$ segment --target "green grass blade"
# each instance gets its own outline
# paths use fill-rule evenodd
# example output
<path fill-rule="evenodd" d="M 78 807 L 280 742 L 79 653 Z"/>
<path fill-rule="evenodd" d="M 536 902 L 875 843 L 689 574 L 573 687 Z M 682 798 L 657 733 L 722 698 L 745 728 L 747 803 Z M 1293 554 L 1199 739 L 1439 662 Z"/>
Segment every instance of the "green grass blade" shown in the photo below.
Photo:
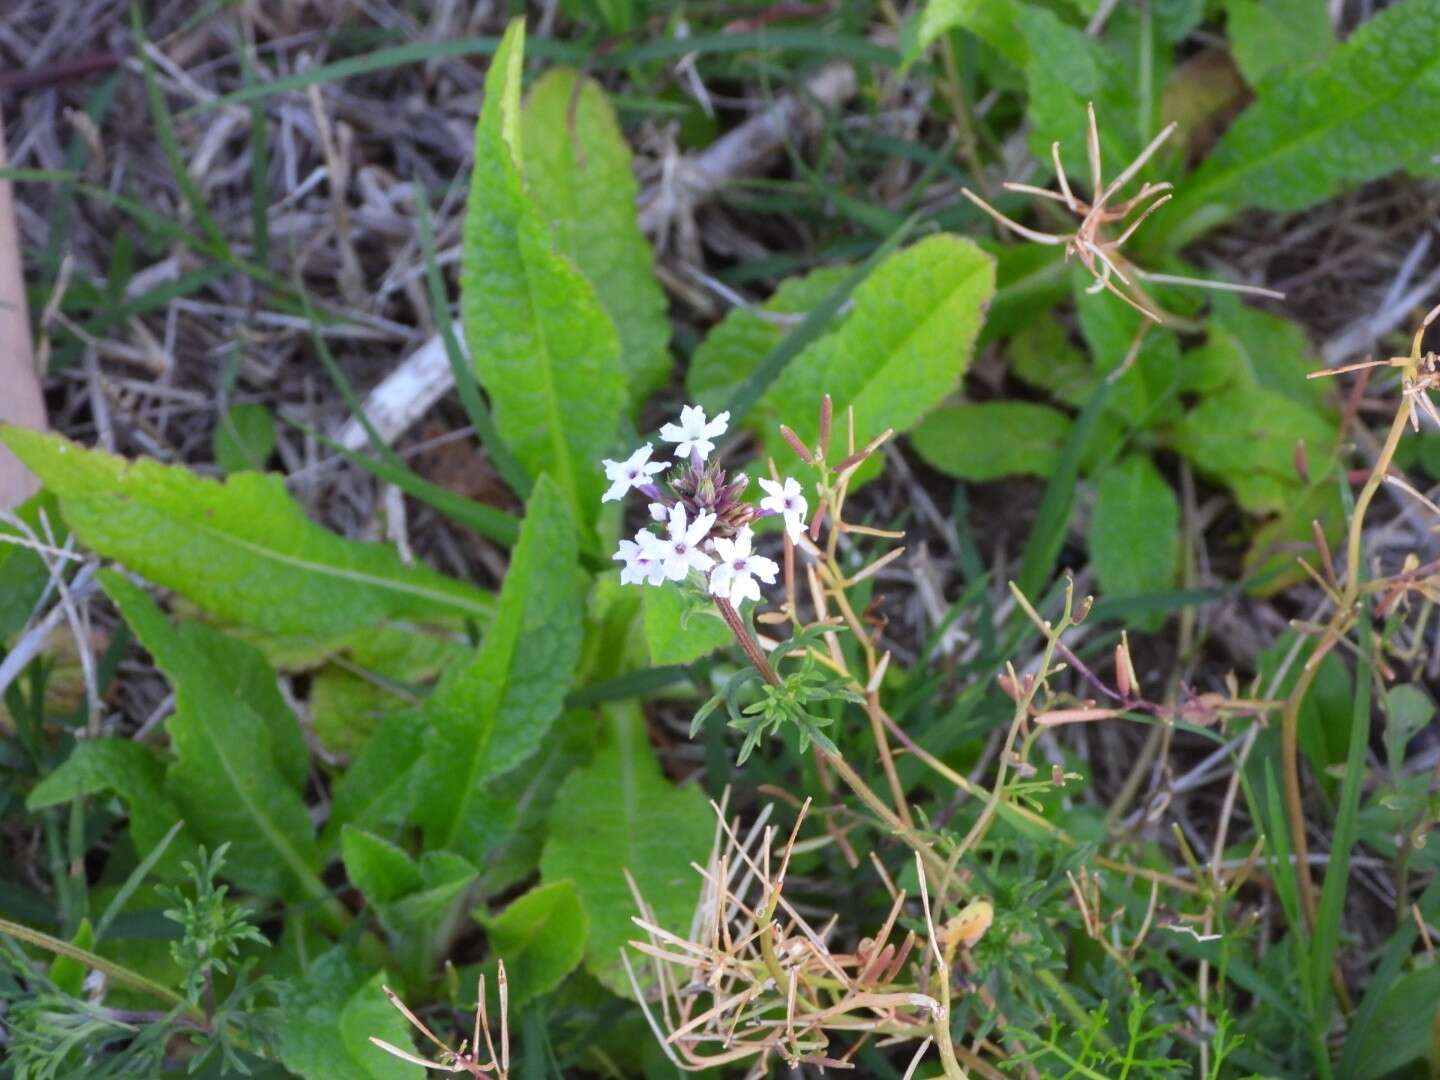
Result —
<path fill-rule="evenodd" d="M 1317 1004 L 1328 1004 L 1330 975 L 1334 967 L 1349 876 L 1349 866 L 1356 833 L 1356 822 L 1364 776 L 1371 708 L 1371 688 L 1369 652 L 1371 634 L 1368 614 L 1357 620 L 1359 642 L 1349 742 L 1329 860 L 1321 893 L 1311 948 L 1312 984 L 1317 994 Z M 1317 1007 L 1317 1013 L 1323 1016 L 1327 1009 Z"/>
<path fill-rule="evenodd" d="M 94 929 L 94 940 L 97 944 L 128 901 L 159 861 L 184 825 L 184 820 L 175 822 L 163 837 L 129 875 L 106 908 Z M 81 800 L 76 800 L 77 806 Z"/>
<path fill-rule="evenodd" d="M 155 74 L 155 64 L 148 51 L 140 0 L 130 0 L 131 26 L 136 48 L 142 63 L 144 85 L 157 137 L 175 180 L 199 227 L 214 246 L 228 258 L 232 258 L 228 242 L 205 202 L 205 197 L 189 172 L 176 135 L 172 118 Z"/>

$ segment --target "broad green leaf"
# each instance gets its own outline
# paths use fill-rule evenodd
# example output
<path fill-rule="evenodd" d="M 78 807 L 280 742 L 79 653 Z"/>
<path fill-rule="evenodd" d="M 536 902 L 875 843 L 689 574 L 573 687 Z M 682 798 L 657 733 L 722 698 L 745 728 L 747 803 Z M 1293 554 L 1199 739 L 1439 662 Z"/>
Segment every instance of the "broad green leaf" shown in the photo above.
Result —
<path fill-rule="evenodd" d="M 1325 3 L 1315 0 L 1229 0 L 1226 4 L 1226 30 L 1236 64 L 1250 86 L 1258 86 L 1268 76 L 1323 58 L 1336 46 Z"/>
<path fill-rule="evenodd" d="M 1099 477 L 1089 532 L 1090 551 L 1101 594 L 1109 600 L 1163 592 L 1174 587 L 1179 564 L 1180 510 L 1173 491 L 1147 455 L 1133 454 L 1105 470 Z M 1158 617 L 1146 617 L 1150 629 L 1156 629 L 1165 617 L 1157 612 Z"/>
<path fill-rule="evenodd" d="M 553 990 L 583 959 L 589 929 L 589 921 L 574 884 L 567 879 L 536 886 L 515 900 L 499 915 L 479 918 L 486 931 L 492 957 L 505 962 L 511 1009 L 520 1009 L 531 1000 Z"/>
<path fill-rule="evenodd" d="M 497 604 L 495 619 L 472 662 L 450 672 L 423 707 L 428 723 L 418 819 L 424 825 L 427 847 L 451 849 L 478 864 L 496 839 L 501 810 L 487 794 L 486 782 L 514 768 L 538 750 L 561 709 L 579 655 L 583 601 L 575 529 L 561 490 L 544 476 L 535 485 Z"/>
<path fill-rule="evenodd" d="M 1049 476 L 1056 466 L 1072 421 L 1053 407 L 1028 402 L 998 401 L 941 407 L 924 420 L 910 437 L 913 448 L 929 465 L 949 475 L 980 483 L 1014 475 Z"/>
<path fill-rule="evenodd" d="M 1244 208 L 1255 207 L 1277 211 L 1298 211 L 1332 196 L 1345 188 L 1405 168 L 1427 168 L 1435 151 L 1434 140 L 1419 134 L 1434 131 L 1440 120 L 1440 0 L 1403 0 L 1374 15 L 1322 62 L 1283 72 L 1266 82 L 1257 101 L 1231 126 L 1201 167 L 1180 185 L 1175 202 L 1159 214 L 1148 231 L 1172 251 Z"/>
<path fill-rule="evenodd" d="M 700 602 L 686 591 L 667 585 L 663 587 L 646 588 L 644 595 L 644 629 L 652 663 L 656 665 L 688 664 L 734 641 L 728 628 L 715 612 L 714 605 Z"/>
<path fill-rule="evenodd" d="M 600 85 L 570 68 L 553 68 L 533 86 L 526 97 L 521 124 L 524 153 L 524 173 L 529 192 L 550 227 L 556 249 L 570 259 L 587 278 L 614 324 L 619 337 L 620 359 L 633 403 L 638 405 L 668 380 L 671 368 L 666 297 L 655 279 L 652 252 L 638 225 L 636 210 L 637 188 L 630 151 L 606 95 Z"/>
<path fill-rule="evenodd" d="M 822 268 L 785 280 L 768 300 L 758 307 L 734 307 L 709 333 L 696 350 L 688 366 L 686 384 L 690 398 L 704 407 L 710 416 L 726 407 L 754 369 L 780 342 L 796 322 L 817 306 L 850 275 L 852 267 L 839 266 Z M 834 324 L 838 328 L 846 316 L 842 315 Z"/>
<path fill-rule="evenodd" d="M 1188 393 L 1210 393 L 1231 385 L 1252 386 L 1285 396 L 1302 405 L 1322 407 L 1329 389 L 1325 381 L 1307 378 L 1319 365 L 1299 324 L 1237 301 L 1224 295 L 1215 299 L 1204 345 L 1185 354 L 1182 359 L 1182 389 Z"/>
<path fill-rule="evenodd" d="M 11 426 L 0 426 L 0 437 L 59 499 L 65 520 L 83 542 L 103 556 L 116 559 L 157 584 L 176 591 L 217 619 L 251 626 L 268 633 L 326 640 L 389 620 L 464 617 L 488 621 L 492 601 L 481 592 L 426 569 L 406 566 L 389 546 L 345 540 L 310 521 L 285 490 L 281 476 L 242 472 L 221 483 L 151 460 L 127 461 L 100 451 L 87 450 L 66 439 Z"/>
<path fill-rule="evenodd" d="M 133 631 L 175 688 L 176 707 L 166 725 L 176 759 L 167 772 L 166 788 L 197 837 L 211 847 L 230 843 L 225 872 L 235 882 L 263 895 L 318 898 L 328 892 L 317 876 L 313 827 L 299 790 L 277 763 L 271 722 L 247 701 L 242 690 L 243 671 L 257 661 L 249 647 L 199 623 L 172 625 L 144 591 L 119 574 L 102 570 L 101 583 Z"/>
<path fill-rule="evenodd" d="M 1034 388 L 1046 392 L 1058 401 L 1076 408 L 1081 407 L 1093 392 L 1098 376 L 1084 355 L 1070 340 L 1066 329 L 1058 319 L 1043 317 L 1031 321 L 1013 335 L 1009 345 L 1010 369 L 1017 378 Z"/>
<path fill-rule="evenodd" d="M 1358 1065 L 1356 1080 L 1372 1080 L 1403 1075 L 1425 1076 L 1424 1067 L 1413 1073 L 1400 1073 L 1401 1067 L 1420 1060 L 1430 1060 L 1429 1075 L 1435 1075 L 1435 1062 L 1440 1053 L 1435 1033 L 1440 1030 L 1440 966 L 1432 965 L 1411 971 L 1396 980 L 1368 1029 L 1356 1058 Z"/>
<path fill-rule="evenodd" d="M 1324 415 L 1277 393 L 1253 387 L 1231 386 L 1189 410 L 1174 429 L 1173 444 L 1201 473 L 1227 484 L 1243 508 L 1255 513 L 1282 511 L 1302 483 L 1296 464 L 1296 445 L 1303 442 L 1308 460 L 1318 464 L 1327 461 L 1336 441 L 1336 430 Z"/>
<path fill-rule="evenodd" d="M 590 282 L 560 251 L 539 207 L 527 194 L 523 179 L 519 97 L 524 41 L 523 20 L 512 21 L 487 73 L 484 103 L 476 131 L 474 164 L 463 239 L 461 312 L 465 335 L 478 376 L 491 400 L 497 429 L 531 476 L 549 472 L 559 486 L 579 522 L 595 519 L 603 486 L 602 456 L 613 448 L 627 397 L 617 332 Z"/>
<path fill-rule="evenodd" d="M 817 438 L 820 401 L 830 393 L 838 419 L 854 408 L 856 441 L 861 444 L 890 427 L 905 432 L 957 387 L 994 288 L 994 260 L 969 240 L 940 234 L 887 257 L 854 291 L 851 311 L 790 362 L 744 421 L 765 441 L 765 453 L 788 465 L 797 461 L 793 451 L 778 434 L 778 423 L 788 424 L 808 444 Z M 732 312 L 697 352 L 688 386 L 700 402 L 724 403 L 726 393 L 739 385 L 786 331 L 752 312 Z M 834 284 L 833 271 L 821 271 L 782 286 L 766 309 L 783 313 L 810 310 Z M 844 426 L 837 418 L 837 437 L 844 439 Z"/>
<path fill-rule="evenodd" d="M 229 408 L 223 415 L 213 434 L 212 447 L 215 460 L 226 473 L 263 469 L 275 447 L 276 437 L 273 420 L 269 411 L 260 404 L 241 404 Z"/>
<path fill-rule="evenodd" d="M 165 791 L 165 765 L 158 753 L 149 747 L 129 739 L 106 737 L 78 742 L 67 759 L 35 785 L 26 799 L 26 808 L 33 812 L 72 801 L 80 797 L 112 792 L 124 802 L 130 815 L 130 830 L 137 851 L 143 858 L 160 842 L 181 813 Z M 157 869 L 166 873 L 179 869 L 181 853 L 191 847 L 183 832 L 161 859 Z"/>
<path fill-rule="evenodd" d="M 770 418 L 764 428 L 769 448 L 777 460 L 797 461 L 793 451 L 775 432 L 779 421 L 788 424 L 805 443 L 813 444 L 818 434 L 820 404 L 826 392 L 832 396 L 837 418 L 853 408 L 857 445 L 888 429 L 904 433 L 957 388 L 994 289 L 994 261 L 970 240 L 944 234 L 927 238 L 889 257 L 854 291 L 852 311 L 839 328 L 809 345 L 781 374 L 755 413 Z"/>
<path fill-rule="evenodd" d="M 585 955 L 587 968 L 611 989 L 628 997 L 630 993 L 618 952 L 635 933 L 630 919 L 637 911 L 624 874 L 628 871 L 662 926 L 681 933 L 688 926 L 701 882 L 689 863 L 704 863 L 713 838 L 714 820 L 702 794 L 693 786 L 675 788 L 663 776 L 645 737 L 643 719 L 632 705 L 606 710 L 614 718 L 607 743 L 597 753 L 591 764 L 572 773 L 555 798 L 549 838 L 541 860 L 542 879 L 546 884 L 571 879 L 591 924 Z"/>
<path fill-rule="evenodd" d="M 1014 28 L 1020 4 L 1013 0 L 926 0 L 918 16 L 907 23 L 905 37 L 902 42 L 905 65 L 910 64 L 943 34 L 958 28 L 969 30 L 1018 67 L 1023 67 L 1029 54 L 1025 40 Z"/>
<path fill-rule="evenodd" d="M 368 1041 L 372 1035 L 413 1054 L 413 1029 L 385 997 L 381 988 L 388 980 L 383 972 L 370 975 L 370 970 L 344 946 L 337 946 L 320 956 L 304 974 L 284 980 L 281 995 L 279 1052 L 286 1067 L 306 1080 L 424 1080 L 425 1069 L 402 1061 Z"/>

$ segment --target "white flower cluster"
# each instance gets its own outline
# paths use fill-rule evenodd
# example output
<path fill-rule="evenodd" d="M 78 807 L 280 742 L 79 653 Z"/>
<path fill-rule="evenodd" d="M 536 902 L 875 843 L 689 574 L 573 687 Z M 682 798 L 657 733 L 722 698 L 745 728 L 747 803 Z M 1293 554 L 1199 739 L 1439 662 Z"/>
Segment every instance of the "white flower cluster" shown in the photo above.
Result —
<path fill-rule="evenodd" d="M 753 533 L 748 522 L 770 515 L 782 516 L 792 543 L 804 533 L 808 505 L 798 481 L 788 478 L 781 483 L 763 479 L 758 482 L 767 494 L 756 507 L 737 501 L 747 481 L 741 476 L 726 484 L 723 472 L 706 460 L 728 428 L 729 412 L 723 412 L 708 422 L 701 406 L 685 406 L 678 424 L 665 424 L 660 431 L 661 440 L 675 444 L 677 473 L 669 485 L 670 493 L 661 492 L 654 479 L 671 465 L 650 459 L 655 448 L 648 442 L 623 461 L 603 461 L 609 486 L 601 501 L 618 500 L 633 489 L 649 497 L 651 518 L 665 527 L 663 536 L 643 528 L 631 539 L 622 540 L 613 558 L 622 562 L 622 583 L 660 585 L 667 581 L 684 581 L 694 570 L 706 577 L 710 594 L 735 604 L 760 598 L 759 583 L 774 584 L 779 570 L 777 562 L 753 551 Z"/>

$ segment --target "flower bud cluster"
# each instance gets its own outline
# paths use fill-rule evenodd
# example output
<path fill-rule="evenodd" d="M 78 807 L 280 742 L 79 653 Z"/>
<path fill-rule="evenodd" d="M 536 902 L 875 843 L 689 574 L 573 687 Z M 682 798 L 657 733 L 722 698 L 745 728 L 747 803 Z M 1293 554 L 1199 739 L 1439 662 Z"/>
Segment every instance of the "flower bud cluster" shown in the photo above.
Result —
<path fill-rule="evenodd" d="M 603 461 L 609 486 L 601 501 L 619 500 L 632 489 L 647 497 L 652 521 L 661 525 L 662 534 L 643 527 L 633 538 L 622 540 L 613 558 L 622 562 L 622 583 L 660 585 L 667 581 L 683 581 L 696 571 L 705 578 L 710 593 L 733 604 L 760 599 L 759 583 L 774 584 L 779 568 L 775 561 L 754 552 L 751 522 L 770 515 L 782 516 L 791 542 L 797 542 L 804 531 L 808 504 L 797 481 L 788 478 L 781 482 L 759 480 L 766 495 L 757 506 L 741 501 L 749 481 L 743 474 L 730 478 L 717 461 L 711 461 L 716 439 L 726 434 L 730 413 L 724 411 L 708 422 L 701 406 L 684 406 L 678 423 L 664 424 L 659 435 L 663 441 L 676 444 L 673 468 L 662 461 L 650 461 L 655 448 L 648 441 L 624 461 Z M 669 468 L 671 472 L 661 487 L 656 478 Z"/>

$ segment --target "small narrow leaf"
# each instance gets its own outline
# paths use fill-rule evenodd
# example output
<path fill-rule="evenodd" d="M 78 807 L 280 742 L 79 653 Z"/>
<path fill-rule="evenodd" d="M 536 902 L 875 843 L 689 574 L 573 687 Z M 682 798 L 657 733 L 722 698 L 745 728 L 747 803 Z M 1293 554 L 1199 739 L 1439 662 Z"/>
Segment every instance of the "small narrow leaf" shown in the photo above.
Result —
<path fill-rule="evenodd" d="M 604 476 L 597 463 L 613 446 L 627 397 L 617 332 L 589 280 L 559 251 L 539 208 L 527 193 L 523 182 L 519 95 L 524 43 L 523 20 L 512 21 L 487 73 L 484 103 L 475 136 L 475 161 L 464 229 L 461 310 L 465 336 L 479 379 L 490 397 L 497 429 L 530 475 L 551 474 L 580 522 L 592 522 L 598 511 Z"/>

